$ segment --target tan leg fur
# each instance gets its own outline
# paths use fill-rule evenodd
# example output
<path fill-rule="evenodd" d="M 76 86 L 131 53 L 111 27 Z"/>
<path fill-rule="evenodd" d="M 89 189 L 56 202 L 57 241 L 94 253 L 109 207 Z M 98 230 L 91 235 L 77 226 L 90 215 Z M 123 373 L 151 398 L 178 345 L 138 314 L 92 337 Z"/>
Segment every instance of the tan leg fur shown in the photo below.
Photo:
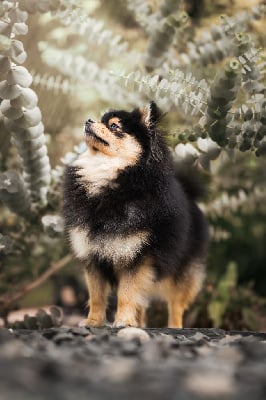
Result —
<path fill-rule="evenodd" d="M 175 328 L 182 328 L 183 324 L 183 316 L 184 312 L 193 301 L 201 288 L 203 280 L 205 276 L 203 265 L 199 262 L 195 262 L 188 267 L 182 277 L 176 282 L 172 277 L 168 277 L 160 281 L 155 282 L 151 259 L 145 258 L 138 270 L 133 272 L 121 271 L 119 275 L 119 281 L 117 293 L 118 301 L 117 310 L 114 325 L 115 327 L 132 326 L 146 327 L 146 308 L 149 297 L 158 296 L 165 300 L 168 305 L 168 327 Z M 101 326 L 105 323 L 108 294 L 110 293 L 110 286 L 101 276 L 96 270 L 91 271 L 86 271 L 86 277 L 90 298 L 89 303 L 90 309 L 86 325 L 91 326 Z"/>
<path fill-rule="evenodd" d="M 147 327 L 146 326 L 146 307 L 144 306 L 138 306 L 137 311 L 137 318 L 138 326 L 142 327 L 143 328 Z"/>
<path fill-rule="evenodd" d="M 147 296 L 151 290 L 151 288 L 154 283 L 154 276 L 150 259 L 146 258 L 138 269 L 132 273 L 125 271 L 121 272 L 119 279 L 118 292 L 117 291 L 118 299 L 118 304 L 117 311 L 114 323 L 114 327 L 131 326 L 138 326 L 144 323 L 143 307 L 145 307 L 145 302 L 147 302 Z"/>
<path fill-rule="evenodd" d="M 102 326 L 105 324 L 106 316 L 106 311 L 108 296 L 110 292 L 110 286 L 107 281 L 104 280 L 100 274 L 96 270 L 90 271 L 86 270 L 85 277 L 86 275 L 86 280 L 90 297 L 89 300 L 89 314 L 86 323 L 87 326 Z"/>
<path fill-rule="evenodd" d="M 158 284 L 158 290 L 161 296 L 167 301 L 168 307 L 168 327 L 173 328 L 183 328 L 183 316 L 184 312 L 193 301 L 201 288 L 203 280 L 205 276 L 203 265 L 199 263 L 194 263 L 189 266 L 180 280 L 175 281 L 171 278 L 165 279 Z"/>

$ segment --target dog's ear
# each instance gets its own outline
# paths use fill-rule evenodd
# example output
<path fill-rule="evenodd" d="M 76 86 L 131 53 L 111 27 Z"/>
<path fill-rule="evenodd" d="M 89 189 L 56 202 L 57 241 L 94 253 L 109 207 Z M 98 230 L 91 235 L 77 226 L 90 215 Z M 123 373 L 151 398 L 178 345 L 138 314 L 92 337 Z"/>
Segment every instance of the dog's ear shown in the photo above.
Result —
<path fill-rule="evenodd" d="M 162 116 L 162 114 L 161 110 L 157 107 L 156 103 L 152 101 L 146 106 L 142 109 L 140 109 L 141 121 L 149 130 L 154 130 L 156 127 L 156 125 Z"/>

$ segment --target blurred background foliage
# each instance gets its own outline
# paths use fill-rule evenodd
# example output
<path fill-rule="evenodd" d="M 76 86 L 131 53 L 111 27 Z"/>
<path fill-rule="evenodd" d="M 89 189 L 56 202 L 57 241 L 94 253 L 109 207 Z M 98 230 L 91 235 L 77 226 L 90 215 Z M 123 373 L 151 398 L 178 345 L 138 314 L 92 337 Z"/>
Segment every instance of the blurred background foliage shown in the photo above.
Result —
<path fill-rule="evenodd" d="M 209 196 L 200 203 L 210 222 L 211 240 L 207 279 L 203 291 L 185 317 L 185 326 L 212 326 L 230 329 L 266 329 L 266 253 L 265 249 L 266 227 L 266 166 L 265 31 L 266 5 L 259 1 L 211 0 L 126 0 L 54 0 L 10 0 L 0 2 L 0 270 L 0 316 L 6 320 L 11 310 L 23 307 L 57 304 L 64 307 L 66 313 L 85 313 L 86 295 L 81 271 L 70 255 L 63 237 L 63 226 L 60 214 L 61 183 L 64 166 L 84 150 L 82 133 L 84 121 L 90 117 L 97 119 L 109 108 L 129 109 L 142 106 L 155 99 L 165 113 L 160 128 L 166 132 L 177 166 L 194 166 L 203 176 L 210 176 Z M 148 315 L 151 327 L 165 324 L 165 307 L 155 302 Z"/>

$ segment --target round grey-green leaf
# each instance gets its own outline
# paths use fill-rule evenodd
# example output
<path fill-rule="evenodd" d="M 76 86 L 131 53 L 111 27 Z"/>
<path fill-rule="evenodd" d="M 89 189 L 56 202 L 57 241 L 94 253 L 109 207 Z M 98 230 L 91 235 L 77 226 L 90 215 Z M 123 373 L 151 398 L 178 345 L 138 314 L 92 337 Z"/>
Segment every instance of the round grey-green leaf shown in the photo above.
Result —
<path fill-rule="evenodd" d="M 12 144 L 18 148 L 19 148 L 19 155 L 24 159 L 31 160 L 40 159 L 47 155 L 47 147 L 42 145 L 39 148 L 35 149 L 30 146 L 30 142 L 29 141 L 20 143 L 13 138 L 12 140 Z"/>
<path fill-rule="evenodd" d="M 20 94 L 22 90 L 21 86 L 17 85 L 9 85 L 6 80 L 1 82 L 0 83 L 0 97 L 3 99 L 7 99 L 11 100 L 17 98 Z"/>
<path fill-rule="evenodd" d="M 11 66 L 9 58 L 5 56 L 0 56 L 0 73 L 6 73 L 10 68 L 10 64 Z"/>
<path fill-rule="evenodd" d="M 31 85 L 32 81 L 32 77 L 31 75 L 25 67 L 21 66 L 14 66 L 13 68 L 12 66 L 7 75 L 7 81 L 9 85 L 19 84 L 21 86 L 25 88 L 26 86 L 26 88 Z"/>
<path fill-rule="evenodd" d="M 44 126 L 42 122 L 41 121 L 38 125 L 31 127 L 27 128 L 25 131 L 25 135 L 29 136 L 31 139 L 35 139 L 41 135 L 44 131 Z"/>
<path fill-rule="evenodd" d="M 38 107 L 33 108 L 35 109 L 27 110 L 23 111 L 23 116 L 17 120 L 16 119 L 16 123 L 19 127 L 26 128 L 32 127 L 38 125 L 42 118 L 40 110 Z"/>
<path fill-rule="evenodd" d="M 23 159 L 23 163 L 26 171 L 29 170 L 29 171 L 38 170 L 41 168 L 47 166 L 45 165 L 49 165 L 49 160 L 48 156 L 46 156 L 36 159 Z"/>
<path fill-rule="evenodd" d="M 42 135 L 44 131 L 44 127 L 41 121 L 38 125 L 24 129 L 25 128 L 19 128 L 18 127 L 19 131 L 14 133 L 14 131 L 13 130 L 13 135 L 16 139 L 26 141 L 31 141 L 40 137 L 40 135 Z"/>
<path fill-rule="evenodd" d="M 4 116 L 12 120 L 15 120 L 19 118 L 23 115 L 23 110 L 18 108 L 13 108 L 10 103 L 10 101 L 5 99 L 6 100 L 3 100 L 0 106 L 0 110 Z"/>
<path fill-rule="evenodd" d="M 8 118 L 4 117 L 4 124 L 8 131 L 12 132 L 15 136 L 21 134 L 24 130 L 24 128 L 22 128 L 16 125 L 13 120 L 12 120 Z"/>
<path fill-rule="evenodd" d="M 11 20 L 11 22 L 24 22 L 26 21 L 28 17 L 28 13 L 19 8 L 12 8 L 14 9 L 9 12 L 9 16 Z M 19 1 L 19 5 L 20 7 L 20 3 Z"/>
<path fill-rule="evenodd" d="M 46 13 L 46 12 L 50 11 L 50 5 L 51 1 L 49 0 L 39 0 L 37 3 L 37 10 L 42 13 Z"/>
<path fill-rule="evenodd" d="M 0 21 L 0 34 L 5 36 L 10 37 L 10 35 L 12 31 L 12 25 L 6 22 L 2 21 Z"/>
<path fill-rule="evenodd" d="M 11 46 L 12 42 L 10 38 L 0 34 L 0 51 L 3 52 L 9 51 L 11 48 Z"/>
<path fill-rule="evenodd" d="M 7 4 L 0 4 L 0 17 L 3 17 L 5 13 L 7 10 Z"/>
<path fill-rule="evenodd" d="M 15 23 L 13 27 L 13 33 L 16 35 L 26 35 L 28 32 L 28 28 L 27 24 L 26 24 L 23 22 L 17 22 L 19 23 Z"/>
<path fill-rule="evenodd" d="M 20 0 L 19 5 L 20 9 L 27 12 L 31 13 L 35 13 L 37 10 L 37 4 L 36 0 Z"/>
<path fill-rule="evenodd" d="M 42 134 L 39 138 L 30 140 L 25 139 L 24 133 L 25 131 L 19 136 L 14 136 L 13 141 L 14 145 L 23 151 L 24 149 L 26 153 L 27 152 L 32 150 L 36 151 L 35 150 L 41 149 L 39 148 L 44 147 L 46 148 L 46 146 L 44 146 L 45 142 L 45 138 Z"/>
<path fill-rule="evenodd" d="M 11 103 L 12 107 L 16 108 L 25 107 L 29 109 L 31 109 L 37 106 L 38 100 L 38 98 L 36 94 L 32 89 L 28 88 L 22 88 L 22 90 L 20 96 L 13 100 L 11 100 Z"/>
<path fill-rule="evenodd" d="M 14 54 L 12 57 L 12 59 L 19 64 L 23 64 L 25 61 L 27 57 L 27 53 L 24 51 L 19 54 L 15 56 Z"/>
<path fill-rule="evenodd" d="M 19 63 L 19 64 L 23 63 L 26 59 L 27 56 L 22 42 L 18 40 L 14 40 L 13 38 L 11 47 L 9 51 L 9 55 L 14 61 Z"/>

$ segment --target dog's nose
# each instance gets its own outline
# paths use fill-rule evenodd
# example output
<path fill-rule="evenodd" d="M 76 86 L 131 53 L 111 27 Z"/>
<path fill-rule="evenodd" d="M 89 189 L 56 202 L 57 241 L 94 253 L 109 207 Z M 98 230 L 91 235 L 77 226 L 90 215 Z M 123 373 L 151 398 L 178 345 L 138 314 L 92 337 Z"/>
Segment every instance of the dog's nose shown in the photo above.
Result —
<path fill-rule="evenodd" d="M 88 119 L 85 123 L 84 129 L 85 133 L 84 131 L 85 135 L 87 133 L 89 133 L 90 128 L 91 124 L 92 124 L 96 121 L 91 120 L 93 119 Z"/>

